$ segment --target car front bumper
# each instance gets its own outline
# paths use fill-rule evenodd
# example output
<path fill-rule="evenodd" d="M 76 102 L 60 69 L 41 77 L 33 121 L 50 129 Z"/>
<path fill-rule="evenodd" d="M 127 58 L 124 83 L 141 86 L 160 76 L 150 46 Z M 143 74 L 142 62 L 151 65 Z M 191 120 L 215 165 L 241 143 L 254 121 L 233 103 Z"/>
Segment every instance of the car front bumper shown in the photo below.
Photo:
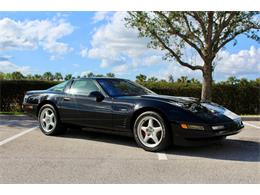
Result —
<path fill-rule="evenodd" d="M 231 122 L 225 123 L 221 123 L 208 125 L 202 124 L 205 128 L 205 130 L 184 129 L 180 127 L 180 122 L 175 123 L 171 123 L 171 126 L 173 138 L 173 144 L 175 145 L 188 146 L 192 146 L 208 144 L 212 143 L 217 142 L 223 139 L 227 136 L 232 135 L 239 133 L 244 126 L 240 118 Z M 224 128 L 219 130 L 214 130 L 213 131 L 212 126 L 224 126 Z"/>
<path fill-rule="evenodd" d="M 22 109 L 25 113 L 29 115 L 37 118 L 37 106 L 36 104 L 24 103 L 22 105 Z"/>

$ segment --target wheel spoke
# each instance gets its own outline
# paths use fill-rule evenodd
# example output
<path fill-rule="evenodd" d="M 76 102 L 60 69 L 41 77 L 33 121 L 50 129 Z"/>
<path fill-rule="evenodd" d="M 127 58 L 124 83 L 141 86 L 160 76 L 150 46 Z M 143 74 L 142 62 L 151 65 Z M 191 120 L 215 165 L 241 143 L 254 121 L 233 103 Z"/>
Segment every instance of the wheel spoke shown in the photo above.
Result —
<path fill-rule="evenodd" d="M 146 135 L 145 134 L 144 140 L 143 138 L 144 142 L 147 142 L 148 141 L 150 137 Z"/>
<path fill-rule="evenodd" d="M 152 138 L 155 143 L 158 143 L 159 141 L 156 135 L 157 134 L 153 134 L 151 138 Z"/>
<path fill-rule="evenodd" d="M 154 130 L 155 135 L 156 134 L 161 131 L 162 131 L 162 127 L 155 127 Z"/>
<path fill-rule="evenodd" d="M 45 119 L 48 115 L 49 116 L 48 110 L 46 110 L 45 113 Z"/>
<path fill-rule="evenodd" d="M 50 126 L 50 123 L 47 123 L 46 126 L 46 130 L 49 130 Z"/>
<path fill-rule="evenodd" d="M 148 123 L 148 127 L 153 127 L 153 119 L 149 119 Z"/>
<path fill-rule="evenodd" d="M 142 125 L 141 130 L 144 131 L 146 134 L 146 127 L 143 127 Z"/>
<path fill-rule="evenodd" d="M 52 126 L 52 129 L 55 125 L 54 122 L 51 122 L 48 124 Z"/>
<path fill-rule="evenodd" d="M 54 118 L 54 113 L 52 113 L 48 116 L 51 118 Z"/>

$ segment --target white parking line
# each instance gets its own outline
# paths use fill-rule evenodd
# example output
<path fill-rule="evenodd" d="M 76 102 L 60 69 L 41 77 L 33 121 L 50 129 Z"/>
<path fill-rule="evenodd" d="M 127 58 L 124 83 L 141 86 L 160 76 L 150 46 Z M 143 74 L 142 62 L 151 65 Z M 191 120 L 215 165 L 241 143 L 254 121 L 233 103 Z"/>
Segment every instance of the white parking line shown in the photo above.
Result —
<path fill-rule="evenodd" d="M 22 132 L 15 135 L 4 140 L 0 142 L 0 146 L 1 146 L 13 140 L 17 139 L 17 138 L 22 136 L 38 128 L 38 126 L 36 127 L 34 127 L 27 130 L 23 131 Z"/>
<path fill-rule="evenodd" d="M 251 124 L 247 122 L 244 122 L 244 124 L 255 128 L 260 129 L 260 126 L 258 126 Z"/>
<path fill-rule="evenodd" d="M 168 160 L 167 155 L 164 153 L 157 153 L 158 157 L 158 160 Z"/>

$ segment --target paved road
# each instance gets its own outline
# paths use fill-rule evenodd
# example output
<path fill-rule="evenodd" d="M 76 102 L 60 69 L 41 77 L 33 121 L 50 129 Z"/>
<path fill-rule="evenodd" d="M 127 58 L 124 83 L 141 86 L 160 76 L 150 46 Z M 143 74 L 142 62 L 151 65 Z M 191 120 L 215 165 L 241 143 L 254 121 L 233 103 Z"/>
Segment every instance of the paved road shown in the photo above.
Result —
<path fill-rule="evenodd" d="M 260 122 L 248 121 L 245 128 L 240 134 L 229 137 L 225 142 L 209 146 L 191 148 L 173 147 L 168 150 L 164 153 L 153 153 L 147 152 L 137 147 L 133 139 L 125 137 L 89 132 L 78 130 L 70 130 L 65 136 L 51 137 L 42 134 L 37 126 L 37 122 L 27 117 L 10 117 L 8 118 L 0 116 L 0 183 L 260 183 Z"/>

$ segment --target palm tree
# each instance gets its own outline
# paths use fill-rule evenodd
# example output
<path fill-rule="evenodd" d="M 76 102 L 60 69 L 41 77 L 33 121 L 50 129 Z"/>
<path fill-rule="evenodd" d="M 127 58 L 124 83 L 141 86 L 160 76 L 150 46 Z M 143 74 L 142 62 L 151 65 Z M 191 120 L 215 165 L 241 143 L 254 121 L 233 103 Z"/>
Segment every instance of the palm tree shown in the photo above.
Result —
<path fill-rule="evenodd" d="M 188 77 L 186 76 L 182 76 L 176 80 L 178 81 L 176 82 L 181 83 L 188 83 Z"/>
<path fill-rule="evenodd" d="M 45 72 L 43 75 L 43 79 L 45 80 L 52 81 L 54 78 L 53 74 L 50 72 Z"/>
<path fill-rule="evenodd" d="M 41 80 L 42 78 L 43 77 L 39 74 L 35 74 L 33 77 L 34 80 Z"/>
<path fill-rule="evenodd" d="M 157 82 L 159 80 L 157 78 L 153 76 L 153 77 L 148 78 L 148 82 Z"/>
<path fill-rule="evenodd" d="M 140 82 L 141 83 L 146 81 L 147 77 L 146 75 L 140 74 L 136 76 L 136 82 Z"/>
<path fill-rule="evenodd" d="M 21 80 L 25 78 L 23 74 L 17 71 L 15 73 L 14 71 L 11 75 L 13 80 Z"/>
<path fill-rule="evenodd" d="M 63 79 L 63 77 L 61 73 L 57 72 L 56 71 L 54 78 L 55 76 L 55 80 L 59 81 Z"/>
<path fill-rule="evenodd" d="M 65 75 L 65 80 L 70 80 L 72 78 L 72 74 L 69 74 Z"/>
<path fill-rule="evenodd" d="M 193 78 L 189 81 L 193 84 L 201 84 L 199 80 L 194 78 Z"/>
<path fill-rule="evenodd" d="M 87 74 L 87 76 L 88 78 L 96 76 L 93 74 L 95 73 L 90 72 Z"/>
<path fill-rule="evenodd" d="M 108 73 L 107 72 L 106 77 L 109 77 L 114 78 L 115 76 L 115 74 L 113 73 Z"/>

